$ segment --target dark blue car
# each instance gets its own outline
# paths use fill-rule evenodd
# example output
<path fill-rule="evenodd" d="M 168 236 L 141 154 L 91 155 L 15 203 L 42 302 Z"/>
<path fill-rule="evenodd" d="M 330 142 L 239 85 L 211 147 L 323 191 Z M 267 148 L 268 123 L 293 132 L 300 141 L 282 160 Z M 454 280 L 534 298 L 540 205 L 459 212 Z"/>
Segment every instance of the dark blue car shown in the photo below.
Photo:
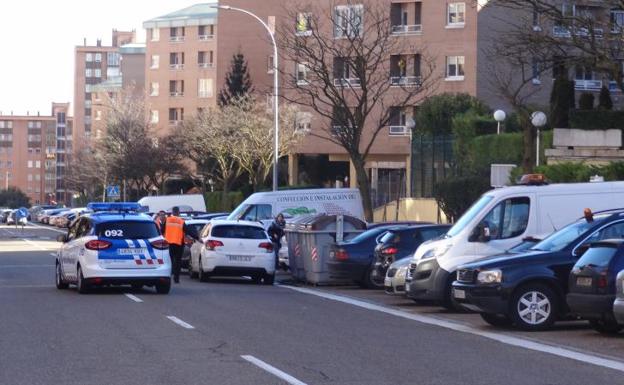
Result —
<path fill-rule="evenodd" d="M 392 228 L 403 227 L 408 227 L 405 225 L 398 225 L 394 224 L 375 227 L 360 234 L 351 240 L 333 244 L 330 251 L 330 259 L 328 263 L 328 267 L 331 277 L 346 280 L 350 280 L 365 288 L 379 288 L 383 287 L 383 280 L 380 282 L 373 281 L 372 277 L 374 258 L 374 250 L 380 237 Z"/>
<path fill-rule="evenodd" d="M 609 239 L 593 243 L 587 251 L 575 264 L 569 277 L 569 292 L 566 297 L 571 313 L 588 320 L 594 329 L 602 333 L 618 333 L 624 326 L 617 323 L 613 310 L 613 306 L 616 295 L 616 275 L 624 269 L 624 239 Z M 619 234 L 621 238 L 624 234 Z"/>
<path fill-rule="evenodd" d="M 460 267 L 457 272 L 457 279 L 453 284 L 453 299 L 471 310 L 479 312 L 485 321 L 495 326 L 512 325 L 525 330 L 542 330 L 548 328 L 556 321 L 570 314 L 570 309 L 566 300 L 569 276 L 573 266 L 588 249 L 592 243 L 608 239 L 624 237 L 624 211 L 619 209 L 579 219 L 554 233 L 524 253 L 501 255 L 488 258 Z"/>

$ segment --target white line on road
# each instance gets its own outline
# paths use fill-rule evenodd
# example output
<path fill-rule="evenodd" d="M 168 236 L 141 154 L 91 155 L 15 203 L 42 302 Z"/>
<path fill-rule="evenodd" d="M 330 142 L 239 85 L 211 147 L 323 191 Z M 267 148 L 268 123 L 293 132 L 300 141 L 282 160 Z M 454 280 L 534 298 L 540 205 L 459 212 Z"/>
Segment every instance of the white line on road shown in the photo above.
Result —
<path fill-rule="evenodd" d="M 266 371 L 272 374 L 288 383 L 292 385 L 306 385 L 305 383 L 278 369 L 250 355 L 242 355 L 241 358 Z"/>
<path fill-rule="evenodd" d="M 624 373 L 624 362 L 610 359 L 561 347 L 549 345 L 522 338 L 514 337 L 500 333 L 486 331 L 466 325 L 433 317 L 418 314 L 414 314 L 403 311 L 390 308 L 343 296 L 331 294 L 309 289 L 289 286 L 279 286 L 298 292 L 352 305 L 358 307 L 383 313 L 419 322 L 430 325 L 437 326 L 456 331 L 479 336 L 500 342 L 509 345 L 550 354 L 578 361 L 619 371 Z"/>
<path fill-rule="evenodd" d="M 29 223 L 29 225 L 30 225 L 37 228 L 49 230 L 65 234 L 67 233 L 67 230 L 62 230 L 51 227 L 44 226 L 32 223 Z"/>
<path fill-rule="evenodd" d="M 143 301 L 143 300 L 131 294 L 127 293 L 125 293 L 125 296 L 133 301 L 138 303 L 142 303 Z"/>
<path fill-rule="evenodd" d="M 174 316 L 168 316 L 165 318 L 167 318 L 173 322 L 187 329 L 193 329 L 195 328 L 191 325 L 185 322 Z"/>
<path fill-rule="evenodd" d="M 0 265 L 0 269 L 11 268 L 43 268 L 43 267 L 47 268 L 51 267 L 55 267 L 55 265 L 51 264 L 30 265 L 29 265 L 24 264 L 20 265 Z"/>
<path fill-rule="evenodd" d="M 21 238 L 21 240 L 34 247 L 38 248 L 40 250 L 46 251 L 49 250 L 37 244 L 36 243 L 24 238 Z"/>
<path fill-rule="evenodd" d="M 57 253 L 55 253 L 51 252 L 50 255 L 56 257 L 57 255 Z"/>

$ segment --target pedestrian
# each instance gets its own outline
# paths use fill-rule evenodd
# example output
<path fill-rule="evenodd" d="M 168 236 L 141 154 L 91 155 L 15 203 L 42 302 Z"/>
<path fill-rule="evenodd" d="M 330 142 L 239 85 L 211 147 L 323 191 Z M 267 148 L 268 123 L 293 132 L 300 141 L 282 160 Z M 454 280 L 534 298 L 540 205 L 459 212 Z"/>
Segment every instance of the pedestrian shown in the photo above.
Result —
<path fill-rule="evenodd" d="M 276 271 L 279 267 L 279 251 L 281 247 L 281 241 L 284 234 L 285 220 L 283 214 L 279 213 L 269 227 L 267 231 L 270 238 L 273 243 L 275 256 L 275 265 Z"/>
<path fill-rule="evenodd" d="M 169 252 L 172 263 L 172 272 L 175 283 L 179 283 L 179 279 L 181 266 L 181 259 L 184 251 L 185 243 L 185 234 L 196 239 L 196 237 L 193 233 L 189 231 L 185 224 L 185 220 L 179 217 L 180 212 L 179 207 L 175 206 L 172 209 L 172 215 L 166 218 L 163 235 L 169 244 Z"/>
<path fill-rule="evenodd" d="M 157 225 L 159 231 L 162 235 L 164 233 L 164 229 L 167 217 L 166 212 L 162 210 L 160 210 L 157 214 L 155 220 L 156 225 Z"/>

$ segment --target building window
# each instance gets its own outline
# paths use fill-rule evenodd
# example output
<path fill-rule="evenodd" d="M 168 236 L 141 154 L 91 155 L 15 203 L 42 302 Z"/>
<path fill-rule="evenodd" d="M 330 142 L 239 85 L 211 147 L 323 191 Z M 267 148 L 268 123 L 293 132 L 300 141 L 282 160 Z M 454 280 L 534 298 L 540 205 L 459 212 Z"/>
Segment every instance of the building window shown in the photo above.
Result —
<path fill-rule="evenodd" d="M 307 12 L 300 12 L 297 14 L 296 25 L 296 35 L 301 36 L 308 36 L 312 34 L 311 22 L 312 18 L 312 14 Z"/>
<path fill-rule="evenodd" d="M 465 23 L 465 3 L 448 3 L 448 10 L 447 25 L 453 27 L 463 27 Z"/>
<path fill-rule="evenodd" d="M 342 5 L 334 7 L 334 37 L 339 38 L 359 36 L 362 30 L 363 24 L 363 5 L 358 4 L 356 5 Z"/>
<path fill-rule="evenodd" d="M 543 65 L 539 62 L 537 58 L 533 58 L 532 61 L 532 80 L 533 84 L 537 85 L 541 84 L 541 74 L 543 70 Z"/>
<path fill-rule="evenodd" d="M 157 110 L 151 110 L 150 113 L 150 122 L 154 124 L 158 123 L 159 121 L 159 111 Z"/>
<path fill-rule="evenodd" d="M 93 76 L 93 69 L 89 68 L 88 67 L 85 71 L 85 76 L 88 77 L 88 78 Z"/>
<path fill-rule="evenodd" d="M 117 52 L 111 52 L 107 53 L 107 65 L 110 67 L 116 67 L 120 66 L 121 55 Z"/>
<path fill-rule="evenodd" d="M 94 58 L 96 63 L 97 62 L 101 62 L 102 60 L 102 54 L 100 53 L 95 53 Z"/>
<path fill-rule="evenodd" d="M 622 31 L 624 27 L 624 10 L 611 10 L 610 18 L 611 26 L 611 32 L 614 33 L 622 33 Z"/>
<path fill-rule="evenodd" d="M 176 123 L 183 120 L 184 110 L 183 108 L 169 108 L 169 119 L 170 123 Z"/>
<path fill-rule="evenodd" d="M 274 72 L 274 57 L 273 55 L 269 55 L 267 59 L 267 73 L 269 74 L 273 74 Z"/>
<path fill-rule="evenodd" d="M 37 160 L 36 162 L 35 160 L 35 168 L 40 168 L 41 166 L 41 161 Z"/>
<path fill-rule="evenodd" d="M 185 28 L 183 27 L 171 27 L 170 30 L 170 41 L 175 42 L 185 41 L 184 40 L 185 32 Z"/>
<path fill-rule="evenodd" d="M 200 40 L 208 40 L 213 38 L 214 34 L 214 25 L 200 25 L 198 28 L 198 35 Z"/>
<path fill-rule="evenodd" d="M 158 69 L 159 67 L 159 55 L 152 55 L 151 58 L 151 63 L 150 68 L 153 69 Z"/>
<path fill-rule="evenodd" d="M 296 77 L 297 85 L 305 85 L 309 84 L 308 81 L 308 63 L 297 63 L 296 66 Z"/>
<path fill-rule="evenodd" d="M 184 67 L 184 52 L 171 52 L 170 55 L 170 59 L 169 63 L 171 69 L 183 69 Z"/>
<path fill-rule="evenodd" d="M 93 60 L 93 54 L 91 53 L 86 53 L 85 57 L 85 61 L 88 62 L 92 62 Z"/>
<path fill-rule="evenodd" d="M 296 121 L 295 131 L 304 133 L 312 131 L 311 130 L 311 126 L 312 114 L 308 112 L 297 112 L 295 121 Z"/>
<path fill-rule="evenodd" d="M 150 96 L 159 96 L 159 83 L 157 82 L 151 82 L 150 91 Z"/>
<path fill-rule="evenodd" d="M 151 31 L 151 41 L 153 41 L 155 42 L 160 40 L 160 29 L 158 28 L 152 28 Z"/>
<path fill-rule="evenodd" d="M 95 120 L 101 120 L 102 118 L 102 111 L 100 110 L 96 110 L 95 113 Z"/>
<path fill-rule="evenodd" d="M 99 69 L 94 69 L 94 76 L 97 78 L 101 78 L 101 69 L 97 68 Z"/>
<path fill-rule="evenodd" d="M 448 56 L 446 59 L 446 80 L 464 80 L 464 68 L 465 60 L 464 56 Z"/>
<path fill-rule="evenodd" d="M 27 162 L 27 167 L 29 168 L 33 168 L 33 162 L 34 161 L 30 160 L 28 161 Z"/>
<path fill-rule="evenodd" d="M 209 68 L 213 66 L 213 51 L 199 51 L 198 54 L 198 66 L 201 68 Z"/>
<path fill-rule="evenodd" d="M 203 98 L 208 98 L 213 97 L 213 81 L 210 77 L 205 79 L 199 79 L 198 84 L 198 97 Z"/>
<path fill-rule="evenodd" d="M 170 96 L 175 97 L 184 96 L 184 80 L 172 80 L 170 81 L 169 82 L 169 86 Z"/>

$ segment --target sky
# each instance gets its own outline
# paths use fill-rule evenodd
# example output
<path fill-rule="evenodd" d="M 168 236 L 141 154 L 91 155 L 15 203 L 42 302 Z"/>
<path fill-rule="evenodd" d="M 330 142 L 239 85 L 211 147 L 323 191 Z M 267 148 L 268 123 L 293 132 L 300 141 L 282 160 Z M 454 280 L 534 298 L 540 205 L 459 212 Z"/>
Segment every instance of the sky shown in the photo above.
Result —
<path fill-rule="evenodd" d="M 97 39 L 101 37 L 103 45 L 111 45 L 112 29 L 125 30 L 136 29 L 139 42 L 145 42 L 145 32 L 141 24 L 146 20 L 185 8 L 194 4 L 211 1 L 165 0 L 55 0 L 22 0 L 18 1 L 3 1 L 0 6 L 0 115 L 5 114 L 25 115 L 28 110 L 31 115 L 39 112 L 43 115 L 50 115 L 52 102 L 73 102 L 74 47 L 82 44 L 85 37 L 88 45 L 95 45 Z"/>

